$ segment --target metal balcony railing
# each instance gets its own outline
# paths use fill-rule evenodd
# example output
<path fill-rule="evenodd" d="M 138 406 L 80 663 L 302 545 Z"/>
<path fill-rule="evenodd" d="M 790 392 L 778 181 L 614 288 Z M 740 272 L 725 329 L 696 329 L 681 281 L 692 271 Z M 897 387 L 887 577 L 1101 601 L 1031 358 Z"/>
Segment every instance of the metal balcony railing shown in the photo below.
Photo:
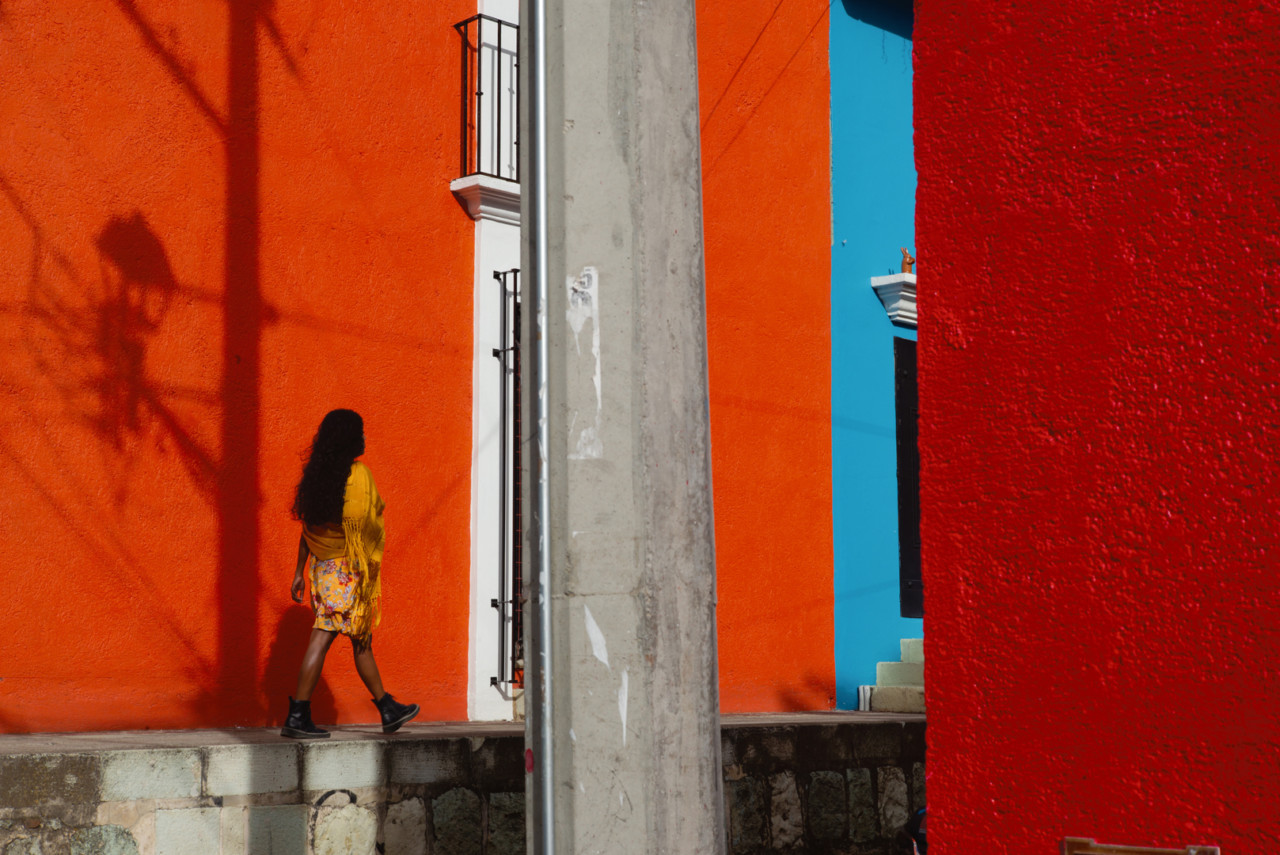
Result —
<path fill-rule="evenodd" d="M 518 26 L 481 13 L 454 25 L 461 37 L 461 176 L 486 175 L 519 182 L 518 138 L 519 94 L 518 79 Z"/>
<path fill-rule="evenodd" d="M 490 679 L 492 685 L 506 684 L 523 687 L 523 600 L 521 468 L 521 444 L 519 440 L 522 431 L 520 373 L 520 318 L 519 269 L 494 272 L 494 277 L 501 291 L 500 317 L 501 331 L 500 346 L 492 351 L 500 366 L 500 406 L 499 567 L 499 596 L 490 603 L 497 612 L 499 645 L 498 674 Z"/>

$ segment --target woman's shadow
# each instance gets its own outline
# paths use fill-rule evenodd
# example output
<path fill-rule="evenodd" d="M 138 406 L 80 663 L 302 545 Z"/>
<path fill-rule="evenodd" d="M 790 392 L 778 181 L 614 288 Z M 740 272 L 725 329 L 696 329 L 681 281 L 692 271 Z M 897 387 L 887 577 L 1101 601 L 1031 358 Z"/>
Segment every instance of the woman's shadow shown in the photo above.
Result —
<path fill-rule="evenodd" d="M 314 621 L 313 612 L 305 606 L 292 605 L 283 613 L 276 629 L 275 639 L 269 653 L 263 676 L 270 710 L 276 711 L 282 723 L 288 707 L 287 700 L 295 690 L 299 670 Z M 334 724 L 337 716 L 334 698 L 322 674 L 311 699 L 312 718 L 319 724 Z"/>

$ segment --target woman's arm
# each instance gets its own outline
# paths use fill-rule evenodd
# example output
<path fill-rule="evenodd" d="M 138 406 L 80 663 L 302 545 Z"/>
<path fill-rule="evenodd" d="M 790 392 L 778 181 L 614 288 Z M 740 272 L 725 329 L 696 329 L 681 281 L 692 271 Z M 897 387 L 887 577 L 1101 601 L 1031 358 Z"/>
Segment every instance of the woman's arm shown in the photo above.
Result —
<path fill-rule="evenodd" d="M 301 603 L 303 599 L 304 587 L 304 570 L 309 553 L 309 549 L 306 543 L 305 535 L 300 535 L 296 569 L 291 588 L 291 595 L 294 602 Z"/>

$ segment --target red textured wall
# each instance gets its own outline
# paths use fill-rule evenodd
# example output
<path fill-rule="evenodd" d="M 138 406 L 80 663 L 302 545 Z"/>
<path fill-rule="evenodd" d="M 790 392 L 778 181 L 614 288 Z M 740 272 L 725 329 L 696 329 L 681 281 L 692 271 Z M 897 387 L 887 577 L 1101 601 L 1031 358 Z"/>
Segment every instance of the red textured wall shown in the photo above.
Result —
<path fill-rule="evenodd" d="M 830 201 L 828 4 L 820 0 L 723 2 L 700 0 L 697 11 L 712 444 L 718 596 L 719 663 L 723 712 L 829 708 L 834 705 L 830 392 Z"/>
<path fill-rule="evenodd" d="M 0 731 L 268 724 L 280 721 L 310 625 L 310 611 L 288 600 L 298 529 L 287 513 L 301 457 L 322 414 L 334 406 L 354 407 L 366 417 L 370 464 L 388 504 L 385 620 L 374 644 L 388 687 L 435 719 L 465 717 L 470 444 L 472 224 L 447 192 L 457 168 L 457 37 L 450 25 L 475 11 L 468 0 L 350 6 L 328 0 L 303 3 L 100 0 L 53 3 L 6 0 L 0 10 L 0 306 L 4 316 L 0 349 L 0 539 L 11 562 L 0 660 Z M 375 714 L 342 642 L 333 650 L 315 706 L 321 720 L 371 721 Z"/>
<path fill-rule="evenodd" d="M 1226 854 L 1280 851 L 1276 772 L 1280 765 L 1280 606 L 1274 593 L 1280 510 L 1276 461 L 1280 436 L 1275 283 L 1280 261 L 1280 113 L 1274 72 L 1280 59 L 1280 18 L 1269 4 L 1076 2 L 1063 4 L 922 2 L 915 22 L 918 233 L 921 263 L 920 390 L 929 742 L 929 799 L 931 852 L 1052 852 L 1065 834 L 1150 846 L 1218 843 Z"/>

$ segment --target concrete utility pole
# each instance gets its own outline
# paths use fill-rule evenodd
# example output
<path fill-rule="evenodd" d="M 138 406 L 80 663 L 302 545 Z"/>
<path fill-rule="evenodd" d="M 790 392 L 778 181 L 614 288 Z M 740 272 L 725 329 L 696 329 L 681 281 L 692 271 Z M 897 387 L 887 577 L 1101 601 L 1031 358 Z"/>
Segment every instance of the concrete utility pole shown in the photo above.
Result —
<path fill-rule="evenodd" d="M 531 580 L 526 682 L 533 769 L 529 782 L 530 853 L 721 853 L 725 851 L 716 659 L 714 553 L 710 467 L 694 0 L 534 0 L 524 6 L 522 69 L 527 121 L 521 139 L 525 193 L 525 382 L 527 454 L 526 537 L 529 553 L 546 557 L 545 576 Z M 537 337 L 540 289 L 545 340 Z"/>

